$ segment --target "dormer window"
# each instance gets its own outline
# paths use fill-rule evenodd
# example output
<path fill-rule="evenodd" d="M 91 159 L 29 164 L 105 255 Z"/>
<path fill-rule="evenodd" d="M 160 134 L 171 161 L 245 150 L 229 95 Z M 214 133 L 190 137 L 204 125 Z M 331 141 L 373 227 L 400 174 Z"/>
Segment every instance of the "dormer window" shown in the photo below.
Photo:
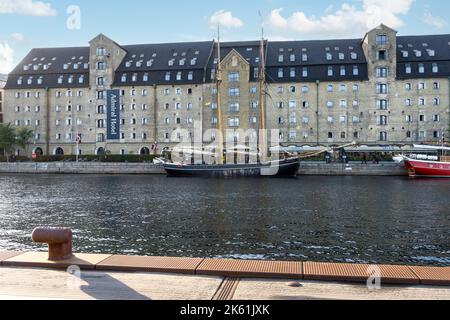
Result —
<path fill-rule="evenodd" d="M 22 85 L 23 79 L 21 76 L 19 79 L 18 77 L 17 83 L 18 85 Z"/>
<path fill-rule="evenodd" d="M 422 57 L 422 51 L 418 50 L 415 50 L 415 56 L 418 57 Z"/>
<path fill-rule="evenodd" d="M 332 60 L 332 54 L 331 53 L 327 53 L 326 55 L 326 59 L 329 61 Z"/>
<path fill-rule="evenodd" d="M 411 74 L 412 70 L 411 68 L 411 64 L 406 64 L 405 67 L 405 73 L 407 74 Z"/>
<path fill-rule="evenodd" d="M 178 73 L 177 71 L 176 80 L 179 81 L 182 79 L 182 73 L 180 70 Z"/>
<path fill-rule="evenodd" d="M 194 75 L 193 71 L 190 71 L 188 74 L 188 80 L 191 81 L 193 80 L 193 73 Z"/>
<path fill-rule="evenodd" d="M 137 63 L 136 61 L 136 67 L 140 68 L 142 65 L 142 61 L 138 61 Z"/>
<path fill-rule="evenodd" d="M 437 63 L 433 63 L 432 66 L 432 71 L 433 73 L 437 73 L 439 72 L 439 68 Z"/>
<path fill-rule="evenodd" d="M 409 54 L 409 52 L 407 51 L 402 51 L 402 57 L 404 58 L 408 58 Z"/>
<path fill-rule="evenodd" d="M 305 53 L 303 53 L 302 56 L 302 60 L 303 62 L 307 62 L 308 60 L 308 55 Z"/>
<path fill-rule="evenodd" d="M 25 65 L 24 64 L 23 69 L 24 71 L 28 71 L 29 70 L 29 66 Z"/>
<path fill-rule="evenodd" d="M 422 64 L 419 64 L 419 73 L 423 74 L 424 72 L 425 74 L 425 69 L 424 64 L 420 63 Z"/>
<path fill-rule="evenodd" d="M 430 57 L 434 57 L 435 55 L 435 50 L 433 50 L 429 49 L 428 51 L 427 49 L 428 54 Z"/>
<path fill-rule="evenodd" d="M 175 59 L 172 59 L 168 61 L 168 65 L 171 66 L 173 66 L 175 61 Z"/>
<path fill-rule="evenodd" d="M 34 65 L 33 68 L 34 71 L 37 71 L 39 69 L 39 65 Z"/>
<path fill-rule="evenodd" d="M 28 85 L 31 85 L 32 83 L 33 77 L 29 77 L 27 81 Z"/>
<path fill-rule="evenodd" d="M 290 62 L 295 62 L 296 61 L 296 57 L 295 54 L 290 54 Z"/>
<path fill-rule="evenodd" d="M 131 61 L 127 61 L 125 64 L 126 69 L 127 68 L 130 68 L 131 66 Z"/>
<path fill-rule="evenodd" d="M 191 61 L 191 65 L 196 65 L 197 63 L 197 58 L 193 58 Z"/>
<path fill-rule="evenodd" d="M 62 84 L 63 82 L 63 76 L 59 76 L 58 81 L 57 80 L 58 84 Z"/>
<path fill-rule="evenodd" d="M 49 69 L 49 65 L 45 64 L 44 66 L 43 64 L 43 70 L 48 70 Z"/>
<path fill-rule="evenodd" d="M 68 81 L 69 84 L 72 84 L 73 82 L 73 76 L 69 76 Z"/>
<path fill-rule="evenodd" d="M 344 53 L 339 53 L 339 60 L 344 60 L 345 58 L 345 57 Z"/>
<path fill-rule="evenodd" d="M 171 73 L 170 72 L 166 72 L 165 79 L 166 81 L 170 81 L 171 77 Z"/>
<path fill-rule="evenodd" d="M 84 69 L 89 69 L 89 63 L 84 63 Z"/>
<path fill-rule="evenodd" d="M 84 75 L 81 75 L 78 80 L 79 84 L 83 84 L 84 82 Z"/>
<path fill-rule="evenodd" d="M 69 66 L 68 64 L 64 64 L 63 67 L 64 70 L 66 70 L 70 67 Z"/>
<path fill-rule="evenodd" d="M 124 84 L 127 80 L 127 74 L 123 74 L 121 78 L 121 80 Z"/>
<path fill-rule="evenodd" d="M 357 53 L 353 52 L 351 54 L 351 59 L 353 60 L 357 60 L 358 56 Z"/>
<path fill-rule="evenodd" d="M 147 73 L 146 72 L 143 76 L 143 81 L 146 82 L 149 80 L 149 74 Z"/>
<path fill-rule="evenodd" d="M 137 73 L 133 74 L 132 79 L 133 82 L 136 82 L 137 80 L 137 74 L 135 74 Z"/>
<path fill-rule="evenodd" d="M 283 63 L 284 61 L 284 55 L 279 55 L 278 57 L 278 61 L 279 63 Z"/>
<path fill-rule="evenodd" d="M 179 65 L 181 66 L 184 66 L 185 64 L 186 59 L 182 59 L 179 61 Z"/>

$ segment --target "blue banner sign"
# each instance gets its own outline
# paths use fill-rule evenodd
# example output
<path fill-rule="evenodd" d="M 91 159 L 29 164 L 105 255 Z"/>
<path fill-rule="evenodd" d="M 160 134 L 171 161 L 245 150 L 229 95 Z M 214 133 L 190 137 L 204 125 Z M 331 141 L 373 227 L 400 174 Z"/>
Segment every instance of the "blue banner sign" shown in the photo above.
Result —
<path fill-rule="evenodd" d="M 107 93 L 107 140 L 120 140 L 120 90 L 108 90 Z"/>

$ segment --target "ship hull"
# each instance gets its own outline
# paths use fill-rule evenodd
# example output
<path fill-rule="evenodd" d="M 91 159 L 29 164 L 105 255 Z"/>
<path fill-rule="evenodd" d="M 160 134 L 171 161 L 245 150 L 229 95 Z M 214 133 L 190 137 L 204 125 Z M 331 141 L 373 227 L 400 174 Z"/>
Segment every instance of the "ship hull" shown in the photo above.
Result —
<path fill-rule="evenodd" d="M 450 163 L 448 162 L 427 161 L 417 160 L 406 158 L 405 161 L 405 165 L 408 171 L 410 177 L 423 177 L 444 178 L 450 178 Z"/>
<path fill-rule="evenodd" d="M 164 168 L 169 176 L 178 177 L 200 176 L 219 177 L 295 177 L 298 173 L 300 165 L 299 159 L 295 158 L 285 160 L 269 163 L 271 164 L 240 164 L 218 165 L 184 165 L 170 164 L 168 163 L 164 164 Z"/>

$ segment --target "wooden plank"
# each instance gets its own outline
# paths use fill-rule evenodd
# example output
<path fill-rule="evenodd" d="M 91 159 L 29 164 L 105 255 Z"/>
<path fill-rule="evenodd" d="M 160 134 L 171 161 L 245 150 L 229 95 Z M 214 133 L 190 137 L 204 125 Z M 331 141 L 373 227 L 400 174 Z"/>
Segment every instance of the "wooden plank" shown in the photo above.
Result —
<path fill-rule="evenodd" d="M 43 268 L 65 269 L 71 266 L 77 266 L 83 269 L 89 269 L 93 270 L 96 264 L 102 261 L 111 256 L 112 255 L 106 254 L 75 254 L 72 258 L 56 262 L 48 260 L 48 253 L 44 252 L 28 252 L 13 257 L 3 261 L 3 266 L 18 267 Z"/>
<path fill-rule="evenodd" d="M 367 264 L 323 263 L 306 262 L 303 264 L 304 268 L 304 280 L 332 281 L 367 282 L 371 274 L 371 269 L 373 266 Z M 378 265 L 379 270 L 381 273 L 381 283 L 406 284 L 419 284 L 420 282 L 417 276 L 406 266 Z"/>
<path fill-rule="evenodd" d="M 439 287 L 391 285 L 382 285 L 380 290 L 369 290 L 366 285 L 362 284 L 312 281 L 299 280 L 300 286 L 296 287 L 289 286 L 289 280 L 279 280 L 271 279 L 267 280 L 251 279 L 241 279 L 233 298 L 235 300 L 256 300 L 260 301 L 269 300 L 450 300 L 450 287 Z"/>
<path fill-rule="evenodd" d="M 201 276 L 142 273 L 107 272 L 86 270 L 81 272 L 81 280 L 61 270 L 50 269 L 18 268 L 2 267 L 0 271 L 0 299 L 52 299 L 75 300 L 210 300 L 222 282 L 222 278 Z"/>
<path fill-rule="evenodd" d="M 187 258 L 165 257 L 127 256 L 114 255 L 106 259 L 96 265 L 96 270 L 126 271 L 135 271 L 154 272 L 171 273 L 194 274 L 196 269 L 204 259 L 197 258 Z"/>
<path fill-rule="evenodd" d="M 261 261 L 257 260 L 243 260 L 221 259 L 205 259 L 196 270 L 196 274 L 225 276 L 230 277 L 252 277 L 277 278 L 302 279 L 302 263 L 300 262 Z"/>
<path fill-rule="evenodd" d="M 413 266 L 409 268 L 417 275 L 420 280 L 421 284 L 427 285 L 446 286 L 450 286 L 450 267 L 439 268 L 437 267 L 419 267 Z"/>

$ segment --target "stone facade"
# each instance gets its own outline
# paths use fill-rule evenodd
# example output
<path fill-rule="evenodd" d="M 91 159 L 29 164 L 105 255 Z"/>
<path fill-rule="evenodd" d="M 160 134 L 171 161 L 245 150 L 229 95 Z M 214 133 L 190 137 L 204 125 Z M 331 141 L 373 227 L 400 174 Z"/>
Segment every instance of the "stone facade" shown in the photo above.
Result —
<path fill-rule="evenodd" d="M 18 126 L 30 126 L 35 132 L 35 140 L 29 153 L 34 152 L 45 154 L 73 154 L 77 152 L 76 137 L 80 134 L 82 142 L 79 148 L 81 154 L 98 154 L 108 151 L 114 154 L 148 154 L 156 141 L 160 152 L 165 147 L 171 148 L 183 139 L 180 129 L 185 129 L 190 137 L 199 136 L 204 145 L 212 144 L 216 137 L 207 130 L 217 128 L 217 91 L 210 68 L 214 69 L 215 43 L 208 47 L 204 65 L 195 65 L 202 54 L 189 49 L 185 52 L 169 51 L 173 56 L 168 65 L 152 67 L 153 60 L 158 58 L 157 53 L 131 54 L 131 47 L 123 47 L 101 34 L 91 41 L 86 53 L 89 57 L 84 63 L 88 70 L 78 67 L 72 71 L 73 60 L 67 67 L 75 80 L 75 84 L 40 86 L 26 85 L 25 80 L 34 81 L 37 77 L 29 74 L 28 67 L 23 63 L 12 74 L 5 91 L 3 106 L 3 120 Z M 283 146 L 341 145 L 354 141 L 366 145 L 410 144 L 415 143 L 438 143 L 442 136 L 442 131 L 449 128 L 450 69 L 446 69 L 449 61 L 444 61 L 439 72 L 429 72 L 409 77 L 399 76 L 399 45 L 396 31 L 382 25 L 367 33 L 360 43 L 367 68 L 367 77 L 353 65 L 353 78 L 348 74 L 352 69 L 351 61 L 345 66 L 336 62 L 327 71 L 327 61 L 323 62 L 324 76 L 315 78 L 311 75 L 301 81 L 284 75 L 277 79 L 267 78 L 266 107 L 267 129 L 280 129 L 279 140 Z M 246 148 L 246 130 L 261 128 L 260 96 L 256 60 L 245 55 L 245 50 L 231 49 L 222 53 L 223 80 L 220 91 L 223 127 L 236 139 L 236 147 L 243 143 Z M 118 89 L 121 93 L 121 140 L 107 141 L 106 93 L 110 89 Z M 331 42 L 319 55 L 341 56 L 341 50 Z M 284 67 L 293 78 L 295 72 L 306 72 L 299 61 L 294 68 Z M 282 68 L 272 66 L 271 71 L 282 73 Z M 139 69 L 142 64 L 147 66 L 148 73 Z M 247 52 L 258 51 L 257 44 Z M 277 61 L 268 61 L 268 65 L 276 66 Z M 77 77 L 86 77 L 89 82 L 83 81 Z M 271 44 L 266 42 L 267 50 L 271 50 Z M 312 55 L 311 49 L 302 49 Z M 244 161 L 240 158 L 227 161 Z"/>

